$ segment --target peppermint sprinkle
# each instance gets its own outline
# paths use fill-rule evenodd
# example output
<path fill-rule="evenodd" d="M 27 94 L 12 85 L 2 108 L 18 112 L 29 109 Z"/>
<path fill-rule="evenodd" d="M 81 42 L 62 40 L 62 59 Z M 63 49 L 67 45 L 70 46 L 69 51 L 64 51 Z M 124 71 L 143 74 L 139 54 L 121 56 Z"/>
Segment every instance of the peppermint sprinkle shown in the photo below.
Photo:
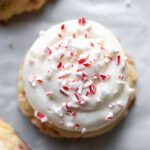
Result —
<path fill-rule="evenodd" d="M 61 30 L 64 31 L 65 29 L 65 25 L 63 23 L 61 26 Z"/>
<path fill-rule="evenodd" d="M 88 67 L 92 65 L 92 62 L 91 61 L 87 61 L 82 64 L 86 67 Z"/>
<path fill-rule="evenodd" d="M 120 60 L 121 56 L 119 54 L 117 57 L 117 65 L 120 65 Z"/>
<path fill-rule="evenodd" d="M 79 18 L 78 21 L 79 24 L 84 26 L 86 24 L 86 20 L 83 16 L 82 18 Z"/>
<path fill-rule="evenodd" d="M 88 34 L 87 33 L 83 36 L 86 38 L 88 38 Z"/>
<path fill-rule="evenodd" d="M 96 92 L 96 86 L 93 84 L 92 83 L 89 87 L 89 89 L 90 93 L 94 95 Z"/>
<path fill-rule="evenodd" d="M 73 111 L 72 115 L 75 119 L 77 113 L 75 111 L 74 113 Z"/>
<path fill-rule="evenodd" d="M 65 106 L 68 112 L 70 112 L 70 109 L 68 105 L 68 102 L 66 102 Z"/>
<path fill-rule="evenodd" d="M 41 113 L 36 111 L 35 110 L 34 116 L 43 123 L 48 121 L 47 117 Z"/>
<path fill-rule="evenodd" d="M 49 91 L 45 93 L 48 97 L 49 96 L 53 95 L 53 92 L 51 91 Z"/>
<path fill-rule="evenodd" d="M 79 103 L 80 105 L 80 100 L 78 95 L 79 94 L 75 93 L 74 92 L 73 97 L 74 102 Z"/>
<path fill-rule="evenodd" d="M 59 62 L 57 65 L 58 70 L 59 69 L 62 68 L 62 62 Z"/>
<path fill-rule="evenodd" d="M 94 45 L 91 41 L 90 45 L 93 47 L 94 47 Z"/>
<path fill-rule="evenodd" d="M 41 76 L 37 75 L 36 77 L 36 81 L 39 83 L 43 83 L 43 80 Z"/>
<path fill-rule="evenodd" d="M 60 34 L 57 35 L 59 36 L 57 37 L 62 38 L 62 35 Z"/>
<path fill-rule="evenodd" d="M 79 65 L 80 64 L 83 64 L 86 60 L 86 58 L 85 58 L 78 60 Z"/>
<path fill-rule="evenodd" d="M 87 80 L 84 85 L 84 89 L 85 88 L 89 87 L 92 83 L 92 80 Z"/>
<path fill-rule="evenodd" d="M 79 124 L 75 124 L 75 129 L 79 129 L 80 127 L 80 125 Z"/>
<path fill-rule="evenodd" d="M 76 34 L 71 35 L 74 37 L 72 38 L 76 38 Z"/>
<path fill-rule="evenodd" d="M 60 93 L 64 95 L 65 96 L 69 96 L 70 93 L 63 88 L 60 88 Z"/>
<path fill-rule="evenodd" d="M 67 91 L 70 89 L 69 87 L 65 86 L 62 88 Z"/>
<path fill-rule="evenodd" d="M 113 118 L 113 113 L 111 112 L 109 112 L 107 116 L 106 115 L 105 120 L 109 121 L 113 120 L 114 116 Z"/>
<path fill-rule="evenodd" d="M 123 75 L 119 75 L 118 77 L 121 81 L 122 79 L 123 81 L 124 77 Z"/>
<path fill-rule="evenodd" d="M 49 47 L 46 47 L 46 51 L 47 55 L 51 55 L 52 51 Z"/>
<path fill-rule="evenodd" d="M 100 79 L 105 80 L 109 78 L 111 76 L 102 74 L 100 75 Z"/>
<path fill-rule="evenodd" d="M 29 82 L 34 88 L 37 84 L 37 81 L 39 83 L 43 83 L 43 80 L 41 76 L 37 75 L 38 76 L 32 75 L 30 75 L 29 78 Z"/>

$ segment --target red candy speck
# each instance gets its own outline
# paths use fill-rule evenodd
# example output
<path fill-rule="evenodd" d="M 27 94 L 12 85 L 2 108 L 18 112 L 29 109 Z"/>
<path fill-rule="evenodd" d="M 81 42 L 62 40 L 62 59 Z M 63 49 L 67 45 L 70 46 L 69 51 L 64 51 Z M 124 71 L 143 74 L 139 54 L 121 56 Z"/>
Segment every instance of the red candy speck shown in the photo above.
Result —
<path fill-rule="evenodd" d="M 85 38 L 89 37 L 88 36 L 88 34 L 85 34 Z"/>
<path fill-rule="evenodd" d="M 80 64 L 83 64 L 86 60 L 86 58 L 85 58 L 78 60 L 79 65 Z"/>
<path fill-rule="evenodd" d="M 79 97 L 77 93 L 74 93 L 74 97 L 75 96 L 78 103 L 80 103 L 80 101 Z"/>
<path fill-rule="evenodd" d="M 51 55 L 52 51 L 48 46 L 46 49 L 46 53 L 49 55 Z"/>
<path fill-rule="evenodd" d="M 93 48 L 94 46 L 94 44 L 92 42 L 90 43 Z"/>
<path fill-rule="evenodd" d="M 91 84 L 89 87 L 89 89 L 90 93 L 94 95 L 96 92 L 96 88 L 94 84 Z"/>
<path fill-rule="evenodd" d="M 68 91 L 69 89 L 69 87 L 65 86 L 64 87 L 63 86 L 64 90 Z"/>
<path fill-rule="evenodd" d="M 76 34 L 71 35 L 74 37 L 72 38 L 76 38 Z"/>
<path fill-rule="evenodd" d="M 64 95 L 64 96 L 68 96 L 65 92 L 60 89 L 60 93 Z"/>
<path fill-rule="evenodd" d="M 67 101 L 65 106 L 68 112 L 72 112 L 71 111 L 68 105 L 68 103 Z"/>
<path fill-rule="evenodd" d="M 106 80 L 107 78 L 107 76 L 102 74 L 101 73 L 100 77 L 102 80 Z"/>
<path fill-rule="evenodd" d="M 38 112 L 37 114 L 37 118 L 40 119 L 44 118 L 44 115 L 42 113 Z"/>
<path fill-rule="evenodd" d="M 120 60 L 121 56 L 119 54 L 117 57 L 117 65 L 120 65 Z"/>
<path fill-rule="evenodd" d="M 62 66 L 62 62 L 59 62 L 57 66 L 57 68 L 61 68 Z"/>
<path fill-rule="evenodd" d="M 62 35 L 60 34 L 57 35 L 59 36 L 57 37 L 62 38 Z"/>
<path fill-rule="evenodd" d="M 63 23 L 61 26 L 61 30 L 64 30 L 65 29 L 65 25 Z"/>
<path fill-rule="evenodd" d="M 75 124 L 75 128 L 77 129 L 81 127 L 80 126 L 79 124 Z"/>
<path fill-rule="evenodd" d="M 73 112 L 72 115 L 74 117 L 76 117 L 76 112 Z"/>
<path fill-rule="evenodd" d="M 86 23 L 86 19 L 83 17 L 78 19 L 78 23 L 81 25 L 85 25 Z"/>

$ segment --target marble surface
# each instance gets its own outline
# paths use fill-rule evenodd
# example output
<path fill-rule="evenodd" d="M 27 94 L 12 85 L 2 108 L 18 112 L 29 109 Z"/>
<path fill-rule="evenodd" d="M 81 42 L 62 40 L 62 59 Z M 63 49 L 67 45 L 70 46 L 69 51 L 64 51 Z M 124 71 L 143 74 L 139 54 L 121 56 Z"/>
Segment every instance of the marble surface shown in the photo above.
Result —
<path fill-rule="evenodd" d="M 14 18 L 5 25 L 0 24 L 0 117 L 10 123 L 16 130 L 25 142 L 30 146 L 32 150 L 92 150 L 146 150 L 150 150 L 150 140 L 150 91 L 149 93 L 150 85 L 150 58 L 149 60 L 150 44 L 150 1 L 148 0 L 107 0 L 52 0 L 45 8 L 40 11 L 29 14 L 25 14 Z M 137 101 L 127 117 L 112 131 L 100 137 L 89 139 L 72 140 L 58 139 L 51 138 L 40 133 L 20 112 L 17 105 L 16 96 L 16 84 L 19 64 L 23 61 L 23 57 L 32 43 L 38 35 L 38 32 L 42 29 L 46 29 L 57 23 L 65 20 L 78 18 L 78 17 L 85 16 L 86 18 L 94 20 L 101 23 L 114 32 L 116 36 L 120 38 L 122 44 L 134 58 L 137 71 L 139 76 L 137 86 Z"/>

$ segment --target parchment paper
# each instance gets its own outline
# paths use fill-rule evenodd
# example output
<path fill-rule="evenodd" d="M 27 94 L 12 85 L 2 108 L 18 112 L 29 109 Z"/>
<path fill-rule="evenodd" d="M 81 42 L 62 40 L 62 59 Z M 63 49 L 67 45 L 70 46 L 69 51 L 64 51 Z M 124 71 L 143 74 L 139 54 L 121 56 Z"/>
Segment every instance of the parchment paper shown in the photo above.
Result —
<path fill-rule="evenodd" d="M 134 0 L 130 1 L 122 0 L 57 0 L 52 2 L 51 2 L 43 9 L 41 11 L 23 15 L 16 17 L 9 22 L 7 26 L 0 25 L 0 117 L 10 123 L 16 130 L 25 142 L 34 150 L 150 150 L 150 58 L 150 53 L 150 0 Z M 27 118 L 22 115 L 18 109 L 16 98 L 16 83 L 19 65 L 23 60 L 25 54 L 32 43 L 38 35 L 38 32 L 42 29 L 46 29 L 59 22 L 80 17 L 85 16 L 86 18 L 94 20 L 103 24 L 116 34 L 116 36 L 120 38 L 123 45 L 134 58 L 137 71 L 139 76 L 137 86 L 137 100 L 135 105 L 130 112 L 127 118 L 120 123 L 113 131 L 103 136 L 91 139 L 77 140 L 54 139 L 44 135 L 29 122 Z"/>

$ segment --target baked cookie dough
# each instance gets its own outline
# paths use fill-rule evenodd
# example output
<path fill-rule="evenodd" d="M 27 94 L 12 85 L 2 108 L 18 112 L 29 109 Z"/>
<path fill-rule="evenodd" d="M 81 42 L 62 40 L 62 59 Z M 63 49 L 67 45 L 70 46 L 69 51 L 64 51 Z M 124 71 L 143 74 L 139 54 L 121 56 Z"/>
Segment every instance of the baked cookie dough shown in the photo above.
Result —
<path fill-rule="evenodd" d="M 5 21 L 11 18 L 12 16 L 22 14 L 20 13 L 27 12 L 31 12 L 31 11 L 40 9 L 48 0 L 0 0 L 0 20 Z"/>
<path fill-rule="evenodd" d="M 76 138 L 85 137 L 91 137 L 100 135 L 111 130 L 119 123 L 121 119 L 125 117 L 133 103 L 136 95 L 136 81 L 137 77 L 132 58 L 128 55 L 126 53 L 115 36 L 107 29 L 100 24 L 86 19 L 82 17 L 77 20 L 71 20 L 57 25 L 42 33 L 38 39 L 32 45 L 25 58 L 23 65 L 20 67 L 18 85 L 18 96 L 19 106 L 21 110 L 31 121 L 35 125 L 44 133 L 54 137 Z"/>
<path fill-rule="evenodd" d="M 5 122 L 1 120 L 0 121 L 0 150 L 29 150 L 29 149 L 23 142 L 16 134 L 12 127 Z"/>

